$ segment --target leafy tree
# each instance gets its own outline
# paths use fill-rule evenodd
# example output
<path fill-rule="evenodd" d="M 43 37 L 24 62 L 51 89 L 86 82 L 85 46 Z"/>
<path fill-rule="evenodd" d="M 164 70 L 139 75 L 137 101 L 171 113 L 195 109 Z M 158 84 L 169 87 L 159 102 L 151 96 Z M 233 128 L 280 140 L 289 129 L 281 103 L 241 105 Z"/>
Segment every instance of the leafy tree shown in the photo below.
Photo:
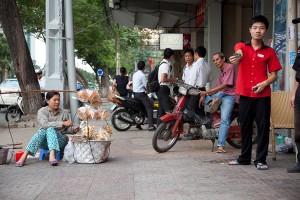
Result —
<path fill-rule="evenodd" d="M 10 73 L 12 70 L 11 60 L 10 53 L 7 41 L 3 34 L 1 32 L 0 35 L 0 66 L 1 74 L 0 81 L 2 81 L 10 77 Z"/>
<path fill-rule="evenodd" d="M 45 13 L 46 4 L 46 0 L 17 0 L 18 6 L 19 11 L 21 16 L 21 20 L 24 27 L 24 29 L 32 34 L 37 38 L 42 38 L 45 42 L 46 40 L 46 28 L 45 30 L 46 22 L 45 18 L 46 12 Z"/>
<path fill-rule="evenodd" d="M 10 50 L 10 54 L 13 60 L 14 70 L 15 68 L 17 78 L 19 82 L 20 87 L 22 91 L 27 91 L 36 90 L 40 89 L 35 73 L 28 47 L 25 40 L 23 29 L 20 18 L 16 2 L 15 0 L 2 0 L 0 3 L 0 19 L 3 29 L 3 31 L 7 39 L 8 45 Z M 37 93 L 23 93 L 23 102 L 25 114 L 35 114 L 38 110 L 42 102 L 41 94 Z"/>
<path fill-rule="evenodd" d="M 126 67 L 130 71 L 134 65 L 134 51 L 138 46 L 140 42 L 140 38 L 137 29 L 129 29 L 125 27 L 119 28 L 115 25 L 107 14 L 109 9 L 107 4 L 107 0 L 100 1 L 98 0 L 78 0 L 73 1 L 74 37 L 74 43 L 76 51 L 75 53 L 77 57 L 82 59 L 90 65 L 95 73 L 94 78 L 99 83 L 99 78 L 96 74 L 97 70 L 101 68 L 104 70 L 104 75 L 101 80 L 101 93 L 105 96 L 108 91 L 108 83 L 109 75 L 115 75 L 115 54 L 116 56 L 115 38 L 119 37 L 121 45 L 121 65 Z M 37 36 L 45 39 L 45 0 L 38 0 L 32 1 L 22 0 L 18 0 L 21 16 L 27 30 Z"/>

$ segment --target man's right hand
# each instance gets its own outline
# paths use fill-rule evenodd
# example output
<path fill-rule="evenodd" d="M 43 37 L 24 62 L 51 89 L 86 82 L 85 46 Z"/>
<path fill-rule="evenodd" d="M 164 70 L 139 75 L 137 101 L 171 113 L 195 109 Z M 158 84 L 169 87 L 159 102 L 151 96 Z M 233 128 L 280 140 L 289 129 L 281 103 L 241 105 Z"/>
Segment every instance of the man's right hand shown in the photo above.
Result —
<path fill-rule="evenodd" d="M 229 56 L 229 61 L 233 64 L 237 64 L 239 60 L 243 57 L 243 54 L 241 50 L 237 50 L 230 58 Z"/>
<path fill-rule="evenodd" d="M 233 64 L 237 64 L 240 59 L 240 58 L 235 57 L 237 56 L 231 56 L 230 58 L 229 56 L 229 61 Z"/>

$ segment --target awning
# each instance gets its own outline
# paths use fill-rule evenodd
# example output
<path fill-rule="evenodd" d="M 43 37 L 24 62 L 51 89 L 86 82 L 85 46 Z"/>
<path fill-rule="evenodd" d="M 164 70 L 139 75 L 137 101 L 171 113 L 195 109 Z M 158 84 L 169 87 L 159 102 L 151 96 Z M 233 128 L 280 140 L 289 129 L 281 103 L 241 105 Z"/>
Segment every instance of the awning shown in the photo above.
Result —
<path fill-rule="evenodd" d="M 113 20 L 121 26 L 126 26 L 131 28 L 135 26 L 141 26 L 141 27 L 154 29 L 159 27 L 172 29 L 176 25 L 183 28 L 180 32 L 191 32 L 195 30 L 195 25 L 196 9 L 201 0 L 110 0 L 110 6 L 112 10 Z"/>

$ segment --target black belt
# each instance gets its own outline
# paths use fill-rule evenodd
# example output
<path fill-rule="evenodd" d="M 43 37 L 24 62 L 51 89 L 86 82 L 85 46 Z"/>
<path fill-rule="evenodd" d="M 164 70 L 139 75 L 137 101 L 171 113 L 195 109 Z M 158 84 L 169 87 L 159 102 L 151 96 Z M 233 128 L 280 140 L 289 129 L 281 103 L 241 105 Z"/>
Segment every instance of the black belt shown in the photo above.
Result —
<path fill-rule="evenodd" d="M 135 94 L 144 94 L 142 93 L 146 94 L 146 92 L 132 92 Z"/>
<path fill-rule="evenodd" d="M 169 86 L 167 85 L 160 85 L 160 87 L 168 87 L 169 89 Z"/>

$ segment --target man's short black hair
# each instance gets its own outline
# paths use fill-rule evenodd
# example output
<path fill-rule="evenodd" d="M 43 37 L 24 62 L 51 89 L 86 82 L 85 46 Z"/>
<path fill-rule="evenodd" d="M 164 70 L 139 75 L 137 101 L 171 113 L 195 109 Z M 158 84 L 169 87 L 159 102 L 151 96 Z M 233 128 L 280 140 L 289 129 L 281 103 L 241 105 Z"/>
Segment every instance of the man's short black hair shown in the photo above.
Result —
<path fill-rule="evenodd" d="M 206 55 L 206 48 L 202 46 L 198 46 L 195 50 L 195 54 L 196 52 L 199 56 L 200 57 L 204 58 Z"/>
<path fill-rule="evenodd" d="M 124 73 L 125 75 L 126 71 L 126 68 L 125 67 L 121 67 L 120 69 L 120 73 Z"/>
<path fill-rule="evenodd" d="M 184 50 L 184 55 L 187 53 L 191 53 L 192 55 L 193 56 L 194 56 L 194 52 L 193 49 L 189 48 Z"/>
<path fill-rule="evenodd" d="M 143 61 L 139 61 L 137 64 L 138 71 L 139 70 L 143 70 L 145 67 L 145 62 Z"/>
<path fill-rule="evenodd" d="M 173 54 L 174 56 L 174 51 L 170 48 L 166 48 L 164 51 L 164 58 L 166 59 L 170 59 Z"/>
<path fill-rule="evenodd" d="M 269 26 L 269 24 L 268 20 L 265 16 L 261 15 L 259 15 L 254 17 L 250 20 L 249 24 L 249 28 L 251 28 L 254 23 L 260 22 L 264 24 L 267 30 Z"/>

